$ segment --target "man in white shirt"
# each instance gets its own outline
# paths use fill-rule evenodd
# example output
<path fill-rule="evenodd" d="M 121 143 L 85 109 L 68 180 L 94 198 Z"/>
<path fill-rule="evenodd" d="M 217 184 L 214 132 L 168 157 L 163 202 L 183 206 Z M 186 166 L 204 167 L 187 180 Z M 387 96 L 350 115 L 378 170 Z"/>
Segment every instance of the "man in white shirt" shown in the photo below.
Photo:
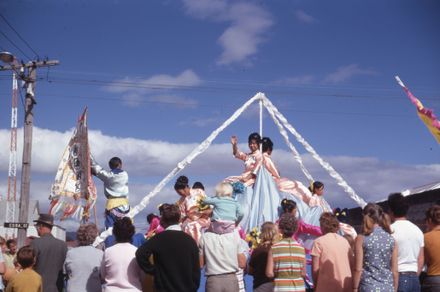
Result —
<path fill-rule="evenodd" d="M 398 252 L 398 265 L 399 279 L 398 292 L 415 292 L 420 291 L 419 275 L 423 266 L 424 260 L 424 237 L 422 231 L 414 224 L 406 218 L 409 207 L 405 197 L 400 193 L 394 193 L 389 195 L 388 202 L 391 217 L 394 222 L 391 226 L 393 232 L 392 235 L 397 242 Z"/>
<path fill-rule="evenodd" d="M 224 291 L 239 292 L 239 284 L 236 274 L 239 270 L 239 268 L 244 269 L 246 266 L 246 257 L 243 253 L 241 238 L 236 230 L 230 233 L 220 234 L 207 231 L 203 233 L 199 241 L 200 263 L 201 268 L 205 265 L 205 274 L 207 278 L 206 283 L 206 292 L 219 292 Z"/>

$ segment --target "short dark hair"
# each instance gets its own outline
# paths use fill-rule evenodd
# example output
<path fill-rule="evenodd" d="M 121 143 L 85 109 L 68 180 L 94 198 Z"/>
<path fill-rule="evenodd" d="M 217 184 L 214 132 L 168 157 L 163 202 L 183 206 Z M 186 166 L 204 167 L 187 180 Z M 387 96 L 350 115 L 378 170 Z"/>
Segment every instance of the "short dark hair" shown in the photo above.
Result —
<path fill-rule="evenodd" d="M 35 258 L 35 252 L 33 248 L 29 246 L 24 246 L 20 248 L 17 254 L 17 261 L 23 269 L 33 266 Z"/>
<path fill-rule="evenodd" d="M 192 187 L 194 189 L 200 189 L 205 190 L 204 186 L 200 181 L 199 183 L 198 181 L 194 183 Z"/>
<path fill-rule="evenodd" d="M 290 213 L 297 208 L 297 204 L 293 200 L 287 199 L 283 199 L 281 202 L 281 206 L 283 213 Z"/>
<path fill-rule="evenodd" d="M 135 232 L 135 228 L 130 218 L 126 217 L 123 217 L 115 221 L 113 228 L 113 234 L 115 238 L 116 242 L 120 243 L 127 242 L 131 242 L 133 236 Z"/>
<path fill-rule="evenodd" d="M 92 223 L 88 223 L 90 224 L 86 224 L 80 225 L 80 226 L 76 234 L 79 246 L 84 246 L 91 245 L 94 241 L 96 238 L 98 234 L 98 229 L 96 225 Z"/>
<path fill-rule="evenodd" d="M 296 217 L 292 214 L 288 213 L 285 213 L 281 215 L 278 225 L 280 230 L 283 235 L 284 238 L 291 237 L 297 230 L 297 221 Z"/>
<path fill-rule="evenodd" d="M 118 157 L 114 157 L 110 159 L 109 164 L 110 169 L 115 169 L 120 168 L 122 164 L 122 160 Z"/>
<path fill-rule="evenodd" d="M 259 146 L 261 142 L 261 137 L 258 133 L 254 132 L 255 133 L 251 133 L 248 138 L 248 142 L 249 144 L 252 140 L 256 140 L 255 141 Z"/>
<path fill-rule="evenodd" d="M 11 248 L 10 247 L 11 244 L 15 244 L 16 246 L 17 243 L 15 239 L 10 239 L 6 241 L 6 244 L 7 248 Z"/>
<path fill-rule="evenodd" d="M 160 212 L 161 216 L 160 219 L 160 225 L 165 228 L 171 225 L 178 224 L 180 220 L 180 216 L 181 216 L 179 207 L 175 204 L 166 204 L 166 203 L 161 205 Z"/>
<path fill-rule="evenodd" d="M 400 193 L 393 193 L 388 196 L 388 205 L 391 211 L 395 217 L 405 217 L 407 214 L 409 207 L 409 205 L 405 197 Z"/>
<path fill-rule="evenodd" d="M 263 153 L 264 153 L 270 150 L 272 151 L 273 149 L 273 144 L 272 140 L 268 137 L 264 137 L 262 140 L 262 149 Z"/>
<path fill-rule="evenodd" d="M 336 233 L 339 229 L 339 222 L 336 216 L 332 213 L 328 212 L 324 212 L 320 217 L 319 221 L 320 223 L 320 227 L 323 234 L 332 233 Z"/>
<path fill-rule="evenodd" d="M 175 190 L 184 189 L 187 187 L 189 187 L 188 182 L 189 184 L 189 179 L 185 176 L 181 175 L 183 176 L 179 176 L 176 181 L 174 186 Z"/>
<path fill-rule="evenodd" d="M 315 191 L 325 186 L 324 185 L 322 182 L 318 181 L 314 181 L 309 188 L 310 191 L 313 195 L 315 192 Z"/>
<path fill-rule="evenodd" d="M 148 214 L 146 218 L 149 225 L 150 223 L 151 225 L 152 220 L 155 218 L 159 218 L 159 216 L 155 215 L 157 214 L 151 213 L 149 214 Z"/>

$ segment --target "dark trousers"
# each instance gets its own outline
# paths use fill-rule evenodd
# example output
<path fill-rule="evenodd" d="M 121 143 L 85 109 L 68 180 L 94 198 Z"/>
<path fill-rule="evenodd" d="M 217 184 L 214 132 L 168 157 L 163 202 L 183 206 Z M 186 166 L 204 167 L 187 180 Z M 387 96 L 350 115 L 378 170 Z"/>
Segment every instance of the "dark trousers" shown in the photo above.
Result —
<path fill-rule="evenodd" d="M 423 279 L 422 288 L 422 292 L 440 292 L 440 276 L 427 276 Z"/>

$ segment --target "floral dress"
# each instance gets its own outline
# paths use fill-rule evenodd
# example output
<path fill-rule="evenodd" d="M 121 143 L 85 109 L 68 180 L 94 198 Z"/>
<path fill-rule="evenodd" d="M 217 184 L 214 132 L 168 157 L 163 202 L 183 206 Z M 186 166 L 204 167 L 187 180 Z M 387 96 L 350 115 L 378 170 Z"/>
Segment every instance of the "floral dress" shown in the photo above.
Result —
<path fill-rule="evenodd" d="M 255 183 L 256 174 L 261 165 L 262 160 L 262 156 L 261 151 L 257 150 L 252 153 L 246 153 L 239 151 L 235 154 L 236 158 L 244 161 L 245 169 L 243 173 L 239 176 L 231 176 L 225 179 L 226 183 L 227 182 L 233 183 L 239 181 L 243 183 L 246 187 L 251 186 Z"/>
<path fill-rule="evenodd" d="M 210 223 L 210 209 L 201 211 L 199 208 L 199 203 L 203 198 L 207 198 L 205 192 L 201 189 L 190 189 L 190 195 L 186 197 L 181 197 L 177 203 L 179 207 L 181 214 L 181 224 L 182 230 L 194 238 L 194 240 L 198 243 L 200 236 L 202 232 L 209 227 Z"/>
<path fill-rule="evenodd" d="M 364 237 L 363 248 L 363 269 L 360 282 L 359 289 L 360 292 L 374 291 L 375 292 L 394 292 L 393 277 L 391 267 L 391 259 L 395 243 L 394 238 L 380 227 L 375 227 L 374 231 L 371 234 Z"/>

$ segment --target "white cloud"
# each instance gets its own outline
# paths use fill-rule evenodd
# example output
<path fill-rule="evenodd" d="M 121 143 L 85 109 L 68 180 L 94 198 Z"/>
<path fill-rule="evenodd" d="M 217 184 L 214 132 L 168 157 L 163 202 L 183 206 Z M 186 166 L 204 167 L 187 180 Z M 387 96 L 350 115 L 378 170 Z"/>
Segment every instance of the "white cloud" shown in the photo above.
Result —
<path fill-rule="evenodd" d="M 296 10 L 294 13 L 296 19 L 301 22 L 307 24 L 311 24 L 317 22 L 316 18 L 306 13 L 305 11 L 301 10 Z"/>
<path fill-rule="evenodd" d="M 173 94 L 169 94 L 168 92 L 188 87 L 201 85 L 202 82 L 198 75 L 190 69 L 188 69 L 175 76 L 163 74 L 154 75 L 146 79 L 133 78 L 129 77 L 113 81 L 111 85 L 104 87 L 104 90 L 109 92 L 122 94 L 122 101 L 124 105 L 131 107 L 136 107 L 146 102 L 166 103 L 170 106 L 174 106 L 180 108 L 193 108 L 197 106 L 196 100 Z M 166 93 L 164 94 L 156 94 L 159 90 Z"/>
<path fill-rule="evenodd" d="M 228 22 L 229 26 L 222 34 L 219 38 L 218 41 L 223 51 L 217 62 L 220 65 L 227 65 L 246 61 L 257 52 L 257 48 L 264 40 L 264 35 L 272 25 L 273 21 L 271 15 L 261 7 L 251 3 L 228 1 L 189 0 L 188 0 L 183 0 L 186 13 L 196 18 L 203 19 L 207 19 L 218 22 Z"/>
<path fill-rule="evenodd" d="M 361 75 L 373 75 L 377 74 L 377 72 L 373 70 L 360 68 L 358 64 L 350 64 L 350 65 L 338 67 L 336 71 L 329 74 L 324 78 L 323 82 L 326 83 L 338 84 L 349 80 L 356 76 Z"/>
<path fill-rule="evenodd" d="M 120 156 L 124 163 L 124 168 L 130 173 L 130 201 L 134 206 L 185 157 L 199 145 L 196 143 L 180 144 L 154 140 L 145 140 L 123 137 L 116 137 L 105 135 L 99 131 L 89 130 L 89 139 L 92 152 L 99 163 L 106 167 L 109 157 Z M 386 198 L 389 193 L 438 181 L 438 174 L 440 170 L 440 164 L 420 165 L 407 165 L 396 162 L 383 161 L 373 157 L 338 156 L 323 156 L 344 178 L 362 198 L 369 202 Z M 40 200 L 41 211 L 48 211 L 48 196 L 61 156 L 73 131 L 58 132 L 34 127 L 34 136 L 32 166 L 31 197 Z M 230 143 L 213 144 L 180 173 L 189 176 L 192 183 L 197 180 L 203 182 L 211 195 L 215 184 L 230 175 L 240 174 L 243 168 L 242 162 L 232 157 Z M 310 155 L 304 153 L 302 157 L 306 166 L 315 179 L 323 181 L 326 186 L 326 197 L 332 206 L 351 207 L 356 205 Z M 276 143 L 273 158 L 283 177 L 299 180 L 307 185 L 306 179 L 289 151 L 279 149 L 283 141 L 273 141 Z M 170 183 L 151 202 L 143 213 L 137 217 L 142 223 L 147 212 L 156 211 L 156 206 L 162 202 L 172 202 L 178 199 Z M 0 129 L 0 172 L 6 174 L 8 165 L 9 130 Z M 102 214 L 105 200 L 102 196 L 102 185 L 96 180 L 99 195 L 98 208 L 98 217 Z M 5 194 L 8 184 L 4 175 L 0 182 L 0 193 Z M 19 159 L 21 160 L 22 142 L 19 138 Z M 247 145 L 243 143 L 238 146 L 243 150 L 247 150 Z M 245 142 L 246 137 L 240 137 L 240 142 Z M 18 170 L 21 171 L 21 162 L 18 161 Z M 18 138 L 22 136 L 22 129 L 20 129 Z"/>

